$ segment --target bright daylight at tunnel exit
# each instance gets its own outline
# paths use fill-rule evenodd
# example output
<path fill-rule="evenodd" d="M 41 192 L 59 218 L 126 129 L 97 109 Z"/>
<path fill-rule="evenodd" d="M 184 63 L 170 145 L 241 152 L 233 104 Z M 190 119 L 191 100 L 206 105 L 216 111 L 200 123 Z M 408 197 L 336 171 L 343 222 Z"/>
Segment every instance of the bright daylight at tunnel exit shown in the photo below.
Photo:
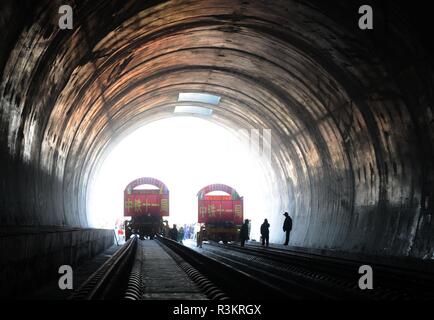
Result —
<path fill-rule="evenodd" d="M 279 314 L 300 301 L 391 301 L 434 300 L 434 48 L 429 5 L 401 0 L 273 0 L 97 0 L 93 1 L 5 0 L 0 2 L 0 262 L 1 300 L 130 300 L 173 318 L 270 317 L 273 310 Z"/>
<path fill-rule="evenodd" d="M 274 179 L 270 164 L 270 152 L 267 146 L 271 146 L 271 135 L 267 133 L 267 129 L 260 131 L 255 129 L 247 130 L 227 129 L 204 119 L 174 112 L 175 117 L 155 121 L 136 130 L 120 141 L 102 161 L 89 188 L 88 217 L 90 226 L 98 228 L 123 228 L 124 197 L 123 192 L 129 182 L 139 177 L 157 177 L 166 184 L 170 191 L 169 214 L 167 221 L 171 227 L 174 223 L 179 227 L 187 225 L 196 227 L 198 211 L 197 194 L 201 188 L 211 183 L 225 183 L 232 186 L 245 197 L 244 207 L 245 217 L 250 219 L 255 230 L 252 231 L 252 238 L 260 239 L 260 222 L 272 213 L 279 213 L 278 202 L 277 189 L 271 185 Z M 132 206 L 143 206 L 142 203 L 133 203 Z"/>

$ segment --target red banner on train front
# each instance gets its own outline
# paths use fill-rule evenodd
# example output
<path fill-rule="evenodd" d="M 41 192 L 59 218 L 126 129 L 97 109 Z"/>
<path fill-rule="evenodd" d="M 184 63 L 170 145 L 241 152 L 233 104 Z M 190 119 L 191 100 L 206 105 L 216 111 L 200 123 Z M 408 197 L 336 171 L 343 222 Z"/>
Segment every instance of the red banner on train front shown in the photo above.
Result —
<path fill-rule="evenodd" d="M 125 191 L 124 200 L 124 216 L 130 216 L 132 217 L 141 215 L 162 216 L 169 216 L 169 194 L 150 193 L 146 193 L 141 190 L 138 192 L 133 192 L 129 194 Z"/>
<path fill-rule="evenodd" d="M 234 224 L 241 225 L 243 221 L 243 204 L 242 200 L 218 200 L 214 198 L 213 200 L 198 200 L 198 223 L 214 223 L 233 222 Z"/>

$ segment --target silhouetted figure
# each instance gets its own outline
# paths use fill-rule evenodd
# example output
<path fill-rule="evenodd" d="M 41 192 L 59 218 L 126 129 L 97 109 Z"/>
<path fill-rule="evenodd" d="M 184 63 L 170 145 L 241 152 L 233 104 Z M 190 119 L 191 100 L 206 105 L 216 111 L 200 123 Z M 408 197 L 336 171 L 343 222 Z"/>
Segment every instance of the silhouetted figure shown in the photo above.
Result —
<path fill-rule="evenodd" d="M 269 224 L 267 219 L 265 219 L 263 224 L 261 226 L 260 230 L 262 238 L 262 246 L 266 245 L 267 248 L 269 245 L 269 230 L 270 224 Z"/>
<path fill-rule="evenodd" d="M 241 228 L 240 233 L 241 247 L 244 247 L 245 241 L 248 240 L 249 240 L 249 221 L 247 218 Z"/>
<path fill-rule="evenodd" d="M 163 232 L 163 236 L 166 237 L 171 238 L 171 230 L 170 228 L 167 220 L 164 221 Z"/>
<path fill-rule="evenodd" d="M 283 231 L 286 232 L 286 236 L 284 245 L 288 245 L 289 242 L 290 232 L 292 229 L 292 219 L 286 211 L 284 214 L 285 218 L 286 216 L 283 226 Z"/>
<path fill-rule="evenodd" d="M 200 229 L 197 234 L 197 246 L 201 248 L 202 248 L 203 241 L 205 236 L 205 227 L 203 226 L 201 226 Z"/>
<path fill-rule="evenodd" d="M 174 224 L 173 229 L 170 230 L 170 238 L 175 241 L 178 241 L 178 231 L 176 227 L 176 224 L 175 226 Z"/>
<path fill-rule="evenodd" d="M 185 235 L 184 228 L 182 227 L 180 227 L 178 235 L 178 241 L 182 243 L 182 242 L 184 239 L 184 233 Z"/>

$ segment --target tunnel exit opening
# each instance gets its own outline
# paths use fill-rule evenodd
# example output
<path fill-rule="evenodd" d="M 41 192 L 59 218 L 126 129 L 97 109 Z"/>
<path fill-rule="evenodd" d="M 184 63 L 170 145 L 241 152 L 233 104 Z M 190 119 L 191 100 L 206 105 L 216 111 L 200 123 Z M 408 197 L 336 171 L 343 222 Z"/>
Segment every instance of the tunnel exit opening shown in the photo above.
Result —
<path fill-rule="evenodd" d="M 271 167 L 264 163 L 264 159 L 252 152 L 248 140 L 220 125 L 202 118 L 190 116 L 175 116 L 151 122 L 131 133 L 119 142 L 102 159 L 100 165 L 93 175 L 89 189 L 87 206 L 89 224 L 93 227 L 114 228 L 116 221 L 123 219 L 123 191 L 128 182 L 142 176 L 154 177 L 164 182 L 170 190 L 170 215 L 168 219 L 170 225 L 174 224 L 178 226 L 196 223 L 198 218 L 196 192 L 204 186 L 215 183 L 223 183 L 233 186 L 244 196 L 245 202 L 244 216 L 252 221 L 252 239 L 259 239 L 259 227 L 262 220 L 270 214 L 272 209 L 271 203 L 279 199 L 273 199 L 271 174 L 265 170 Z"/>

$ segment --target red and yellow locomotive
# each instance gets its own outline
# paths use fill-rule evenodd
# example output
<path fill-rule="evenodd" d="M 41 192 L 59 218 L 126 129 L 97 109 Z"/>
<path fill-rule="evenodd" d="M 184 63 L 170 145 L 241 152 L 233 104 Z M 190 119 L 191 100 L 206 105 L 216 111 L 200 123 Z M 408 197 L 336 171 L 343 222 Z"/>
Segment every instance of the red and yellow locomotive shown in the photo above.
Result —
<path fill-rule="evenodd" d="M 160 233 L 163 226 L 163 216 L 169 216 L 169 191 L 165 184 L 158 180 L 153 178 L 146 177 L 137 179 L 128 184 L 124 191 L 124 217 L 128 217 L 130 219 L 125 221 L 125 235 L 127 240 L 132 234 L 139 234 L 139 238 L 149 237 L 152 239 L 156 234 Z M 145 185 L 155 186 L 155 188 L 138 188 Z"/>
<path fill-rule="evenodd" d="M 204 240 L 221 241 L 225 242 L 237 240 L 240 228 L 243 223 L 243 197 L 240 196 L 235 189 L 223 184 L 213 184 L 205 187 L 198 192 L 198 221 L 200 224 L 204 224 L 205 228 Z M 222 192 L 226 195 L 211 195 L 211 193 L 216 191 Z"/>

